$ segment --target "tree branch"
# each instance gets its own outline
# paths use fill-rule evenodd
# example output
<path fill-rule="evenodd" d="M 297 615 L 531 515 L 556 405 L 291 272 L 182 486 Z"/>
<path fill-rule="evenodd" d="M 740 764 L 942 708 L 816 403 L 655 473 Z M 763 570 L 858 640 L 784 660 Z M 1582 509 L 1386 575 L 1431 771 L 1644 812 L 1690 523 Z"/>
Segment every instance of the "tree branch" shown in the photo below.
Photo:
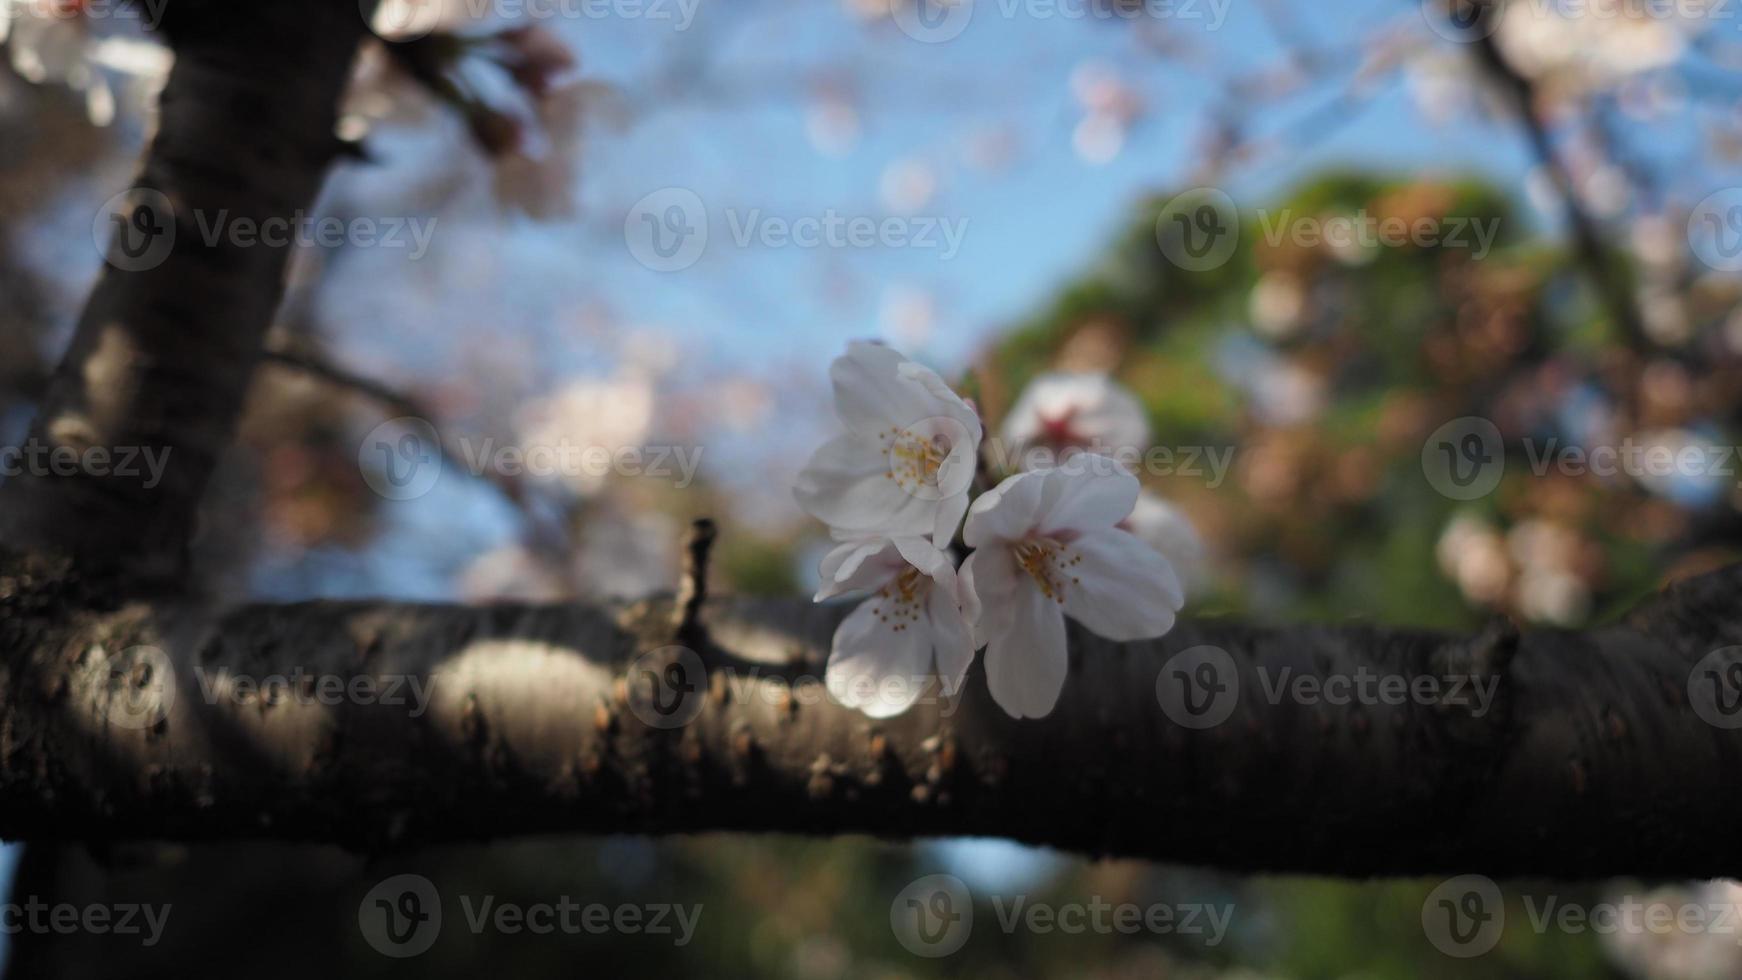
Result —
<path fill-rule="evenodd" d="M 816 684 L 843 607 L 790 600 L 709 599 L 706 634 L 694 649 L 671 647 L 671 599 L 621 606 L 434 606 L 326 602 L 217 611 L 141 603 L 62 617 L 52 575 L 26 569 L 0 578 L 0 650 L 0 836 L 33 839 L 276 837 L 340 843 L 362 849 L 555 832 L 683 833 L 725 830 L 906 837 L 988 834 L 1090 854 L 1144 857 L 1233 869 L 1355 875 L 1466 872 L 1582 878 L 1623 874 L 1710 877 L 1742 871 L 1742 845 L 1733 832 L 1742 732 L 1706 723 L 1689 701 L 1693 669 L 1711 650 L 1742 642 L 1734 601 L 1742 565 L 1677 586 L 1625 624 L 1583 632 L 1488 630 L 1474 637 L 1361 626 L 1268 629 L 1215 621 L 1183 624 L 1160 642 L 1113 645 L 1071 626 L 1071 670 L 1058 709 L 1043 721 L 1012 721 L 990 701 L 978 665 L 957 697 L 926 699 L 902 716 L 878 722 L 834 704 Z M 1158 704 L 1158 690 L 1204 645 L 1223 650 L 1235 694 L 1219 724 L 1195 728 Z M 1304 697 L 1301 686 L 1363 677 L 1464 684 L 1438 700 Z"/>
<path fill-rule="evenodd" d="M 531 532 L 525 538 L 528 545 L 543 555 L 556 567 L 567 567 L 572 537 L 567 521 L 552 518 L 548 510 L 535 505 L 534 492 L 523 478 L 503 472 L 497 466 L 475 469 L 461 445 L 448 429 L 437 422 L 438 416 L 420 400 L 379 381 L 354 372 L 317 355 L 292 350 L 269 348 L 264 355 L 266 363 L 302 373 L 332 385 L 357 392 L 400 416 L 418 419 L 429 423 L 436 433 L 437 448 L 442 454 L 445 467 L 459 473 L 469 473 L 493 488 L 519 513 Z"/>
<path fill-rule="evenodd" d="M 1474 42 L 1478 63 L 1511 97 L 1538 163 L 1549 176 L 1563 206 L 1573 241 L 1574 251 L 1591 284 L 1605 304 L 1625 342 L 1636 351 L 1650 351 L 1656 348 L 1644 326 L 1626 269 L 1615 269 L 1595 220 L 1583 204 L 1572 176 L 1556 153 L 1546 124 L 1538 113 L 1535 85 L 1508 62 L 1496 42 L 1497 30 L 1478 31 Z M 1452 0 L 1475 9 L 1477 19 L 1499 17 L 1504 6 L 1496 0 Z"/>

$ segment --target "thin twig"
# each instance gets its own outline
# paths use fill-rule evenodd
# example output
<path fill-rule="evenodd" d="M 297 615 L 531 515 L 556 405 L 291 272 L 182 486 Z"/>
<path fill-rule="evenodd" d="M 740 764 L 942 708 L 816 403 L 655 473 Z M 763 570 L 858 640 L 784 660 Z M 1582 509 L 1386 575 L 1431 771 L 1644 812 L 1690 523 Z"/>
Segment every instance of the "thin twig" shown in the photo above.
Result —
<path fill-rule="evenodd" d="M 428 422 L 437 435 L 437 445 L 446 466 L 471 475 L 495 488 L 539 533 L 529 535 L 533 547 L 553 557 L 565 557 L 568 552 L 568 532 L 561 522 L 550 520 L 533 505 L 533 495 L 523 480 L 492 467 L 473 467 L 462 448 L 451 435 L 434 422 L 435 414 L 420 400 L 374 379 L 355 373 L 316 355 L 282 349 L 268 349 L 264 356 L 268 363 L 300 372 L 338 387 L 352 390 L 384 406 L 395 414 Z"/>
<path fill-rule="evenodd" d="M 692 522 L 685 544 L 681 576 L 672 615 L 673 633 L 680 639 L 689 640 L 697 638 L 702 628 L 700 620 L 701 609 L 707 598 L 707 575 L 710 552 L 717 535 L 717 525 L 710 518 L 701 518 Z"/>
<path fill-rule="evenodd" d="M 1630 346 L 1642 352 L 1653 347 L 1626 276 L 1611 267 L 1596 222 L 1582 204 L 1571 175 L 1554 150 L 1547 125 L 1537 112 L 1535 85 L 1506 61 L 1496 42 L 1494 31 L 1480 32 L 1475 41 L 1479 64 L 1511 95 L 1537 161 L 1547 172 L 1563 204 L 1573 238 L 1576 256 Z M 1477 7 L 1494 9 L 1493 0 L 1465 0 Z"/>

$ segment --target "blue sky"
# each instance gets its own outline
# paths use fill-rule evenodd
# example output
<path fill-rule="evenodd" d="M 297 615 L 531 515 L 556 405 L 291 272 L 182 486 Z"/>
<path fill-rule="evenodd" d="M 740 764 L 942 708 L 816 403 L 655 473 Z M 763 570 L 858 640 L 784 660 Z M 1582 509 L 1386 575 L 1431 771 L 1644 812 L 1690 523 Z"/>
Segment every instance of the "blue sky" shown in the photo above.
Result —
<path fill-rule="evenodd" d="M 671 334 L 696 360 L 783 376 L 821 368 L 852 337 L 883 334 L 889 304 L 929 297 L 932 328 L 918 355 L 956 367 L 991 333 L 1019 319 L 1097 257 L 1143 194 L 1181 185 L 1223 79 L 1281 63 L 1283 51 L 1253 0 L 1226 0 L 1225 24 L 1212 32 L 1204 20 L 1158 19 L 1144 23 L 1190 52 L 1159 58 L 1129 24 L 998 15 L 1002 0 L 980 0 L 980 9 L 963 34 L 944 44 L 921 44 L 884 22 L 868 24 L 836 4 L 775 2 L 700 8 L 687 31 L 647 20 L 578 18 L 541 21 L 576 45 L 585 77 L 612 83 L 636 102 L 628 125 L 595 125 L 575 185 L 581 205 L 578 218 L 541 224 L 521 222 L 491 241 L 485 275 L 440 278 L 465 292 L 437 315 L 469 317 L 473 299 L 513 322 L 546 322 L 577 306 L 604 304 L 617 321 Z M 1478 171 L 1517 185 L 1529 164 L 1521 136 L 1462 124 L 1440 129 L 1423 119 L 1406 86 L 1394 76 L 1359 116 L 1310 146 L 1265 156 L 1227 177 L 1227 188 L 1243 206 L 1257 206 L 1285 186 L 1335 163 L 1414 173 Z M 962 228 L 961 249 L 949 258 L 938 248 L 801 248 L 734 245 L 728 224 L 753 213 L 787 220 L 833 214 L 881 219 L 894 215 L 879 188 L 890 170 L 904 165 L 930 175 L 936 189 L 913 215 Z M 644 269 L 624 245 L 624 218 L 645 194 L 674 186 L 696 192 L 709 215 L 709 245 L 696 264 L 675 273 Z M 1081 115 L 1070 80 L 1086 63 L 1101 64 L 1139 92 L 1146 108 L 1117 157 L 1104 164 L 1086 162 L 1072 150 L 1072 131 Z M 1320 48 L 1346 47 L 1386 23 L 1433 40 L 1414 5 L 1369 1 L 1315 9 L 1309 35 Z M 816 88 L 851 89 L 858 119 L 858 137 L 841 153 L 822 153 L 806 133 Z M 426 131 L 383 143 L 386 165 L 345 185 L 368 195 L 388 191 L 453 135 Z M 1257 132 L 1276 131 L 1331 99 L 1347 71 L 1332 70 L 1332 80 L 1255 117 Z M 991 173 L 968 164 L 973 146 L 999 133 L 1015 147 L 1007 165 Z M 353 272 L 359 284 L 379 280 L 383 264 L 366 261 Z M 463 261 L 475 272 L 480 257 L 467 248 L 463 257 L 437 254 L 436 262 Z M 479 231 L 495 232 L 504 219 L 481 214 Z M 578 349 L 574 359 L 597 364 L 599 351 Z M 684 77 L 660 95 L 659 78 Z"/>

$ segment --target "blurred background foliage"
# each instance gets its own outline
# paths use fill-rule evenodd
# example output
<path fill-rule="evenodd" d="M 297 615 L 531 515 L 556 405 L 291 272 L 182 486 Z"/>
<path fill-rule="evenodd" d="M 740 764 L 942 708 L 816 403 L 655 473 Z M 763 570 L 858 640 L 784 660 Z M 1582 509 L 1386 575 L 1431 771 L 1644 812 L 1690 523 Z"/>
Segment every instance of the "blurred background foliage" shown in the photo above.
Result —
<path fill-rule="evenodd" d="M 1524 235 L 1504 192 L 1481 182 L 1338 173 L 1316 177 L 1244 218 L 1234 258 L 1207 273 L 1181 270 L 1156 247 L 1156 223 L 1169 194 L 1145 204 L 1103 260 L 1038 314 L 995 343 L 978 372 L 981 400 L 994 407 L 1040 371 L 1061 368 L 1110 371 L 1141 397 L 1163 445 L 1233 449 L 1235 463 L 1224 486 L 1197 474 L 1151 479 L 1152 486 L 1183 507 L 1214 544 L 1218 585 L 1198 608 L 1285 619 L 1338 620 L 1356 616 L 1387 622 L 1465 628 L 1494 613 L 1547 625 L 1576 626 L 1613 616 L 1670 578 L 1735 560 L 1736 479 L 1721 473 L 1684 474 L 1656 483 L 1630 477 L 1534 471 L 1548 446 L 1620 445 L 1630 435 L 1642 446 L 1733 445 L 1740 402 L 1734 280 L 1708 281 L 1663 312 L 1682 335 L 1674 345 L 1632 348 L 1569 251 Z M 1507 444 L 1507 476 L 1495 493 L 1468 503 L 1449 499 L 1423 478 L 1422 451 L 1432 429 L 1464 415 L 1495 420 Z M 1275 233 L 1285 217 L 1330 222 L 1368 218 L 1499 229 L 1491 254 L 1473 256 L 1474 232 L 1459 246 L 1299 244 Z"/>
<path fill-rule="evenodd" d="M 376 158 L 334 176 L 323 214 L 439 218 L 436 250 L 418 263 L 359 247 L 305 248 L 241 430 L 209 501 L 197 544 L 202 588 L 233 600 L 372 595 L 474 600 L 630 597 L 671 587 L 683 522 L 706 513 L 725 525 L 714 566 L 724 589 L 786 596 L 810 590 L 823 535 L 790 505 L 790 477 L 830 426 L 825 363 L 851 336 L 881 335 L 957 378 L 994 425 L 1033 377 L 1050 370 L 1109 372 L 1142 399 L 1157 445 L 1233 453 L 1224 477 L 1149 474 L 1146 483 L 1192 518 L 1209 550 L 1191 615 L 1466 628 L 1498 614 L 1547 628 L 1607 620 L 1667 580 L 1737 559 L 1742 540 L 1736 473 L 1658 479 L 1532 472 L 1529 443 L 1734 447 L 1742 420 L 1742 279 L 1701 262 L 1685 228 L 1696 201 L 1737 184 L 1742 60 L 1731 28 L 1646 17 L 1500 22 L 1500 49 L 1529 85 L 1574 193 L 1565 195 L 1470 50 L 1428 29 L 1435 4 L 1349 5 L 1308 26 L 1276 3 L 1235 3 L 1220 34 L 1177 23 L 983 24 L 952 48 L 965 82 L 890 27 L 897 0 L 830 5 L 750 4 L 655 40 L 604 20 L 544 25 L 573 50 L 578 84 L 533 92 L 508 126 L 502 86 L 432 97 L 372 49 L 345 124 Z M 164 945 L 152 951 L 104 937 L 10 936 L 15 975 L 160 975 L 205 962 L 262 976 L 534 975 L 1242 977 L 1738 976 L 1742 949 L 1725 935 L 1609 936 L 1532 931 L 1521 894 L 1587 903 L 1656 892 L 1682 900 L 1742 902 L 1732 883 L 1508 883 L 1508 931 L 1497 950 L 1469 962 L 1440 955 L 1423 936 L 1420 909 L 1435 881 L 1349 883 L 1083 860 L 994 842 L 805 841 L 739 837 L 518 842 L 374 859 L 283 845 L 8 850 L 16 895 L 175 903 Z M 139 33 L 84 21 L 75 2 L 48 28 L 30 19 L 33 0 L 0 0 L 12 19 L 0 100 L 0 437 L 16 441 L 101 259 L 89 230 L 98 202 L 129 182 L 163 66 Z M 972 243 L 952 266 L 889 255 L 714 253 L 691 273 L 661 279 L 631 265 L 620 232 L 631 202 L 664 180 L 751 206 L 973 217 Z M 377 956 L 357 932 L 357 902 L 374 882 L 405 870 L 430 876 L 447 896 L 493 894 L 508 901 L 702 902 L 702 929 L 689 948 L 632 936 L 471 936 L 451 926 L 431 953 L 407 963 Z M 374 494 L 359 447 L 376 425 L 403 414 L 429 418 L 451 439 L 525 444 L 553 431 L 584 445 L 703 447 L 696 483 L 448 472 L 424 499 L 391 503 Z M 1228 938 L 1001 933 L 992 896 L 1050 902 L 1233 903 Z M 956 873 L 976 895 L 976 929 L 963 951 L 939 962 L 909 956 L 889 929 L 890 900 L 916 876 Z M 1428 433 L 1462 415 L 1491 419 L 1505 437 L 1507 474 L 1494 494 L 1465 504 L 1436 493 L 1421 469 Z M 1239 200 L 1239 245 L 1226 264 L 1189 272 L 1157 248 L 1157 222 L 1180 191 L 1225 187 Z M 1491 251 L 1456 245 L 1347 247 L 1275 237 L 1278 220 L 1364 217 L 1496 227 Z M 1568 242 L 1568 209 L 1583 210 L 1603 233 L 1598 259 Z M 1327 93 L 1331 115 L 1265 129 Z"/>

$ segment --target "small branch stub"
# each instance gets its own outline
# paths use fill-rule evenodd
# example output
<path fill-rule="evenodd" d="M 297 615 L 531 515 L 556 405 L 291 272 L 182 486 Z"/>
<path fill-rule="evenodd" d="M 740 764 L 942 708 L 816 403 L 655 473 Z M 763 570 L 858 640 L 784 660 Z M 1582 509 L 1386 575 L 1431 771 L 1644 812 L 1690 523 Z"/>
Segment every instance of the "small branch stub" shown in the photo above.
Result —
<path fill-rule="evenodd" d="M 682 570 L 672 614 L 672 626 L 674 638 L 692 647 L 705 633 L 701 620 L 701 608 L 707 598 L 707 572 L 710 553 L 717 534 L 717 526 L 711 518 L 701 518 L 692 522 L 684 547 Z"/>

